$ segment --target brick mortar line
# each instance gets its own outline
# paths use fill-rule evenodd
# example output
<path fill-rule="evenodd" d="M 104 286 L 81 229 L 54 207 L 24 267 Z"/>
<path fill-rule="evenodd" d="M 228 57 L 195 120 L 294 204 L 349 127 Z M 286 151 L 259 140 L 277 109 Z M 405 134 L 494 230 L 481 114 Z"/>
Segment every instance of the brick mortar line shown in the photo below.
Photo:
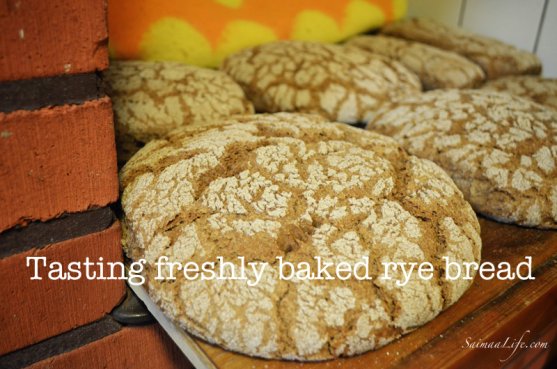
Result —
<path fill-rule="evenodd" d="M 96 72 L 87 73 L 71 74 L 11 81 L 0 82 L 0 112 L 4 113 L 8 113 L 19 110 L 33 110 L 53 106 L 57 106 L 71 104 L 81 104 L 87 101 L 101 98 L 106 96 L 105 89 L 101 79 L 100 73 Z"/>
<path fill-rule="evenodd" d="M 26 367 L 50 357 L 66 353 L 115 333 L 121 330 L 122 326 L 109 315 L 97 321 L 76 328 L 72 330 L 50 338 L 30 346 L 12 352 L 0 357 L 0 367 L 7 369 L 18 369 Z"/>
<path fill-rule="evenodd" d="M 48 245 L 102 231 L 109 228 L 114 222 L 116 218 L 108 205 L 104 207 L 88 210 L 83 212 L 73 213 L 67 213 L 58 218 L 53 219 L 45 222 L 35 221 L 24 227 L 15 227 L 0 233 L 0 259 L 8 257 L 34 248 L 39 249 Z"/>

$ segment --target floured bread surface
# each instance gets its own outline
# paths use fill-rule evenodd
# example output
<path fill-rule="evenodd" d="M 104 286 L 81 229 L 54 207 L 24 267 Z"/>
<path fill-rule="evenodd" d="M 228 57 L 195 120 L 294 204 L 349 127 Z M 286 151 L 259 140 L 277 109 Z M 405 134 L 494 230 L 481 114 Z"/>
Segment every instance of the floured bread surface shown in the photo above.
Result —
<path fill-rule="evenodd" d="M 484 89 L 504 92 L 529 99 L 552 109 L 557 110 L 557 79 L 549 79 L 536 76 L 510 76 L 487 82 L 483 87 Z"/>
<path fill-rule="evenodd" d="M 358 49 L 335 45 L 296 41 L 283 41 L 263 45 L 244 50 L 229 57 L 223 63 L 221 68 L 239 83 L 244 89 L 249 99 L 254 103 L 256 110 L 266 112 L 291 111 L 321 114 L 329 119 L 349 123 L 367 122 L 381 103 L 402 96 L 419 93 L 421 88 L 418 78 L 401 64 L 379 55 L 369 54 Z"/>
<path fill-rule="evenodd" d="M 226 119 L 210 122 L 210 124 L 184 126 L 170 132 L 167 136 L 167 140 L 152 140 L 147 144 L 130 159 L 126 168 L 121 173 L 121 178 L 125 180 L 128 176 L 132 176 L 137 167 L 141 168 L 147 166 L 156 166 L 160 159 L 160 150 L 165 148 L 169 142 L 178 142 L 182 145 L 190 138 L 212 129 L 221 129 L 225 126 L 232 124 L 238 124 L 262 122 L 271 123 L 279 123 L 290 118 L 292 113 L 276 113 L 271 115 L 267 114 L 263 115 L 259 114 L 254 114 L 238 115 Z M 324 117 L 314 114 L 310 114 L 296 113 L 297 117 L 307 123 L 311 122 L 320 123 L 328 122 Z M 122 180 L 121 183 L 127 183 Z"/>
<path fill-rule="evenodd" d="M 502 93 L 478 90 L 440 90 L 428 92 L 418 97 L 406 99 L 381 110 L 376 118 L 368 124 L 368 128 L 394 137 L 412 154 L 435 161 L 448 172 L 476 210 L 498 220 L 528 226 L 544 228 L 557 228 L 557 114 L 552 110 L 525 99 Z"/>
<path fill-rule="evenodd" d="M 192 334 L 230 350 L 266 358 L 317 360 L 353 355 L 382 346 L 432 319 L 442 310 L 456 301 L 471 284 L 470 280 L 449 281 L 443 278 L 444 256 L 458 263 L 480 260 L 481 243 L 476 215 L 447 174 L 432 162 L 408 155 L 391 138 L 338 123 L 321 122 L 308 116 L 284 113 L 251 117 L 194 135 L 173 133 L 167 140 L 152 141 L 147 147 L 156 147 L 142 160 L 138 160 L 144 148 L 121 171 L 126 230 L 126 252 L 133 259 L 145 258 L 149 293 L 169 317 Z M 154 262 L 163 255 L 178 263 L 215 261 L 218 256 L 239 266 L 238 256 L 245 256 L 245 262 L 268 262 L 259 284 L 250 287 L 245 280 L 188 280 L 181 276 L 175 282 L 154 280 Z M 317 255 L 327 262 L 353 264 L 369 256 L 371 280 L 359 280 L 352 276 L 347 280 L 279 279 L 278 256 L 291 263 L 307 262 L 315 269 Z M 394 282 L 403 276 L 400 270 L 389 280 L 381 279 L 382 262 L 426 262 L 434 264 L 434 277 L 426 281 L 414 273 L 406 285 L 400 288 Z M 250 268 L 246 276 L 254 277 Z"/>
<path fill-rule="evenodd" d="M 541 62 L 535 54 L 515 48 L 515 47 L 497 40 L 475 34 L 426 19 L 418 18 L 413 18 L 389 24 L 382 29 L 382 33 L 431 45 L 443 49 L 455 52 L 466 57 L 480 65 L 486 73 L 488 79 L 494 79 L 502 76 L 522 74 L 539 74 L 541 70 Z"/>
<path fill-rule="evenodd" d="M 485 74 L 479 66 L 471 61 L 455 53 L 420 43 L 381 35 L 370 36 L 366 35 L 355 37 L 347 41 L 346 45 L 354 46 L 370 52 L 380 54 L 400 62 L 419 77 L 425 90 L 441 88 L 470 88 L 479 86 L 485 78 Z"/>
<path fill-rule="evenodd" d="M 191 66 L 176 62 L 114 61 L 105 73 L 105 80 L 107 81 L 115 115 L 116 131 L 120 161 L 126 161 L 145 143 L 153 139 L 161 138 L 177 127 L 191 125 L 209 124 L 213 121 L 235 114 L 248 114 L 253 112 L 253 106 L 246 98 L 241 88 L 227 75 L 219 71 Z"/>

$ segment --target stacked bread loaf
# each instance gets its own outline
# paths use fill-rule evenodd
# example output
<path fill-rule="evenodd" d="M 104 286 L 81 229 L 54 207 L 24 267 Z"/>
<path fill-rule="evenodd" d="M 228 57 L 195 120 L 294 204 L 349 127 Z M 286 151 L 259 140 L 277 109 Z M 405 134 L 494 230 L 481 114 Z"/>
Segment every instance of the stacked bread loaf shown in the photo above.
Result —
<path fill-rule="evenodd" d="M 132 156 L 120 172 L 125 229 L 124 249 L 131 259 L 146 259 L 149 295 L 174 322 L 192 334 L 230 350 L 265 358 L 316 360 L 353 355 L 382 346 L 430 320 L 457 300 L 471 284 L 470 280 L 446 281 L 441 258 L 445 257 L 459 264 L 480 261 L 481 245 L 478 220 L 473 210 L 500 221 L 538 228 L 557 228 L 557 113 L 548 107 L 555 101 L 554 83 L 535 76 L 542 68 L 536 56 L 499 42 L 423 20 L 411 20 L 386 26 L 382 35 L 361 35 L 340 46 L 298 41 L 281 41 L 246 49 L 225 59 L 219 72 L 173 64 L 122 62 L 108 73 L 114 96 L 116 116 L 122 137 L 128 134 L 145 146 Z M 374 265 L 393 261 L 433 263 L 435 278 L 427 281 L 416 278 L 404 287 L 379 279 L 372 283 L 355 279 L 328 281 L 279 279 L 275 258 L 314 265 L 316 255 L 332 262 L 353 263 L 367 256 Z M 240 280 L 166 282 L 155 279 L 156 260 L 165 256 L 172 262 L 193 261 L 200 264 L 220 257 L 266 262 L 271 265 L 255 288 Z M 197 101 L 211 79 L 220 91 Z M 336 122 L 367 126 L 367 131 Z"/>

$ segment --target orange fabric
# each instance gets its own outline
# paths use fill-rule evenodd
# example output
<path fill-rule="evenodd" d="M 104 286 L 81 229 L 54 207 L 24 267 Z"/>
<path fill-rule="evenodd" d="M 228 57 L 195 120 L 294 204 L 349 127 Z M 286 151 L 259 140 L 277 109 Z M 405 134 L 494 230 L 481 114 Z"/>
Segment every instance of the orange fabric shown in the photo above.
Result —
<path fill-rule="evenodd" d="M 228 23 L 234 20 L 246 20 L 260 24 L 272 30 L 278 39 L 286 39 L 290 38 L 294 20 L 299 13 L 305 10 L 316 10 L 330 17 L 341 25 L 346 9 L 351 0 L 234 0 L 230 1 L 220 0 L 108 0 L 108 18 L 111 49 L 114 57 L 125 59 L 141 57 L 139 50 L 144 35 L 154 23 L 161 19 L 168 17 L 184 20 L 202 34 L 211 46 L 215 49 L 219 42 Z M 379 8 L 383 14 L 386 22 L 395 18 L 394 4 L 406 3 L 404 1 L 384 0 L 362 0 Z"/>

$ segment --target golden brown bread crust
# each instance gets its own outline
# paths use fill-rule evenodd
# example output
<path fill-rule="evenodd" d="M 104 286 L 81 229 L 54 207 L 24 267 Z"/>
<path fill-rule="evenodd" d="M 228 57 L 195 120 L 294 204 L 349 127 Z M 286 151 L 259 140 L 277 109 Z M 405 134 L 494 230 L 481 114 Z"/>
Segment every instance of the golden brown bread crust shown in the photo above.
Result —
<path fill-rule="evenodd" d="M 458 263 L 479 261 L 481 246 L 478 219 L 450 178 L 432 162 L 408 155 L 390 138 L 337 123 L 322 122 L 318 117 L 281 113 L 248 117 L 193 135 L 176 131 L 168 139 L 152 141 L 125 166 L 121 174 L 123 189 L 122 203 L 125 214 L 127 254 L 133 259 L 146 258 L 149 293 L 169 317 L 191 333 L 231 350 L 260 357 L 305 360 L 318 360 L 354 355 L 383 345 L 433 318 L 443 309 L 455 302 L 470 285 L 470 280 L 449 281 L 443 278 L 443 255 Z M 187 280 L 181 276 L 174 282 L 154 281 L 154 261 L 161 255 L 169 256 L 170 261 L 203 263 L 219 256 L 238 265 L 237 256 L 244 256 L 246 262 L 260 261 L 269 263 L 259 284 L 251 286 L 240 280 Z M 307 262 L 316 267 L 315 255 L 326 261 L 354 263 L 369 256 L 373 280 L 358 280 L 353 276 L 347 280 L 286 280 L 278 278 L 277 256 L 294 263 Z M 392 280 L 380 279 L 381 263 L 388 262 L 431 262 L 435 270 L 432 280 L 423 280 L 414 274 L 407 285 L 400 287 Z"/>
<path fill-rule="evenodd" d="M 113 104 L 119 163 L 124 163 L 141 147 L 152 139 L 161 138 L 177 127 L 192 125 L 210 124 L 214 121 L 236 114 L 246 114 L 253 113 L 253 106 L 246 98 L 241 88 L 227 75 L 218 71 L 191 66 L 176 62 L 126 61 L 114 61 L 104 75 Z"/>
<path fill-rule="evenodd" d="M 529 99 L 540 104 L 557 111 L 557 79 L 550 79 L 537 76 L 509 76 L 487 82 L 482 88 L 488 90 L 503 92 Z"/>
<path fill-rule="evenodd" d="M 507 94 L 481 90 L 435 90 L 385 106 L 368 125 L 369 129 L 391 136 L 401 143 L 411 154 L 434 161 L 447 171 L 476 210 L 498 220 L 527 226 L 543 228 L 557 228 L 557 113 L 531 101 Z"/>
<path fill-rule="evenodd" d="M 220 67 L 242 86 L 258 112 L 299 112 L 320 114 L 330 120 L 352 123 L 367 122 L 372 116 L 376 108 L 384 102 L 402 96 L 419 93 L 421 89 L 419 79 L 403 65 L 382 56 L 369 54 L 358 49 L 336 45 L 296 41 L 281 41 L 250 48 L 229 56 Z"/>
<path fill-rule="evenodd" d="M 427 19 L 419 18 L 413 18 L 389 24 L 381 30 L 384 34 L 424 43 L 446 50 L 455 52 L 473 61 L 482 67 L 486 74 L 488 79 L 493 79 L 508 75 L 529 74 L 541 74 L 541 62 L 536 55 L 516 48 L 500 41 L 468 32 Z"/>
<path fill-rule="evenodd" d="M 479 66 L 471 61 L 455 53 L 417 42 L 408 41 L 403 39 L 381 35 L 364 35 L 355 37 L 347 41 L 345 45 L 354 46 L 370 52 L 386 56 L 400 62 L 420 78 L 424 90 L 443 88 L 472 88 L 480 86 L 485 78 L 485 74 Z"/>

